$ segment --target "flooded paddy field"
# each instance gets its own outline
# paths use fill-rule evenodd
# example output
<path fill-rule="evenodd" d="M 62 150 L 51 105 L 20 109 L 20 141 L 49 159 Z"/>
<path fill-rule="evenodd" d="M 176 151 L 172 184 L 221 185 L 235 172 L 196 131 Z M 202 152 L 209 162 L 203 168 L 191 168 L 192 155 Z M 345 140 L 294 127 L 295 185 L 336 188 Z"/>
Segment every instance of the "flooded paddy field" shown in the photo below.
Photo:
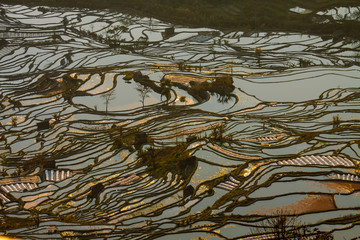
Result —
<path fill-rule="evenodd" d="M 208 28 L 191 28 L 169 24 L 152 18 L 140 18 L 104 10 L 74 9 L 1 5 L 0 28 L 0 176 L 0 234 L 29 239 L 277 239 L 273 226 L 281 214 L 289 223 L 285 229 L 294 236 L 332 235 L 335 239 L 354 239 L 360 236 L 359 170 L 360 90 L 360 42 L 341 35 L 307 35 L 289 32 L 226 32 Z"/>

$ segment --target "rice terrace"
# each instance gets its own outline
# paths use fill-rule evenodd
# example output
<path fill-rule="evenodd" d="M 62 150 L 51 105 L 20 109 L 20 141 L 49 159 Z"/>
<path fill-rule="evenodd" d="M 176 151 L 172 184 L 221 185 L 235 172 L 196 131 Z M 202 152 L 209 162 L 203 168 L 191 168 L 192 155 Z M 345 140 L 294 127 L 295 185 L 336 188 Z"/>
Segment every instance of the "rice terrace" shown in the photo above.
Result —
<path fill-rule="evenodd" d="M 272 1 L 228 0 L 172 0 L 110 0 L 104 1 L 86 0 L 0 0 L 0 235 L 17 239 L 134 239 L 181 240 L 330 239 L 360 239 L 360 3 L 353 0 L 276 0 Z"/>

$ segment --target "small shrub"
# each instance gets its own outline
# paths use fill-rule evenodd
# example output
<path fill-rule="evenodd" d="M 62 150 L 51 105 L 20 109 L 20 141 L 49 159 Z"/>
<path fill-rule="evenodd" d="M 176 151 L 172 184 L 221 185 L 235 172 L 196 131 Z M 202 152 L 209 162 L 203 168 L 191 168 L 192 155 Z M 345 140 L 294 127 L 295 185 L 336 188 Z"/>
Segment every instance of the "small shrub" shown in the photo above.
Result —
<path fill-rule="evenodd" d="M 303 68 L 304 67 L 309 67 L 313 65 L 313 62 L 311 60 L 300 58 L 299 61 L 299 66 Z"/>
<path fill-rule="evenodd" d="M 334 117 L 333 115 L 333 127 L 335 128 L 339 126 L 341 121 L 339 115 L 335 115 Z"/>

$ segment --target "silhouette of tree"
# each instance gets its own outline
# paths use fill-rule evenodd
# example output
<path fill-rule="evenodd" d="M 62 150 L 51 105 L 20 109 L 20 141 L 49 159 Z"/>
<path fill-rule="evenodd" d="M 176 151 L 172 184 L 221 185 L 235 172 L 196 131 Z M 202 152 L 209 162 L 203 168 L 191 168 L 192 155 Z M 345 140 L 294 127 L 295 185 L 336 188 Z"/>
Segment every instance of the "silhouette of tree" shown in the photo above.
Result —
<path fill-rule="evenodd" d="M 108 92 L 101 96 L 104 100 L 106 109 L 106 112 L 108 112 L 108 108 L 109 102 L 115 99 L 114 93 L 115 93 L 114 89 L 112 89 L 112 90 Z"/>
<path fill-rule="evenodd" d="M 145 104 L 145 99 L 149 97 L 149 93 L 151 92 L 151 88 L 150 87 L 139 84 L 138 84 L 136 88 L 136 89 L 138 92 L 141 99 L 140 98 L 140 103 L 141 101 L 143 108 Z"/>

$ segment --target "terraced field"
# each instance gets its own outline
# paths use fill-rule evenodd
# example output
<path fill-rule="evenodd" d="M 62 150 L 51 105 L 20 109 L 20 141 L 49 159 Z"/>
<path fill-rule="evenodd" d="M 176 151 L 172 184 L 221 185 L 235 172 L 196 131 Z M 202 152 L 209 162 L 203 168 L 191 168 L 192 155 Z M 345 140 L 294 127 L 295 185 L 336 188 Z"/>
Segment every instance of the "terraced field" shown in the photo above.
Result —
<path fill-rule="evenodd" d="M 300 238 L 299 226 L 303 235 L 353 239 L 359 237 L 359 165 L 360 93 L 359 42 L 342 35 L 310 35 L 288 32 L 228 32 L 207 28 L 193 28 L 169 24 L 153 18 L 141 18 L 105 10 L 35 7 L 3 4 L 0 19 L 0 204 L 0 234 L 27 239 L 277 239 L 279 233 L 270 225 L 280 217 L 293 220 L 286 227 L 287 233 Z M 232 8 L 226 10 L 236 14 L 241 10 Z M 333 16 L 331 11 L 318 14 Z"/>

